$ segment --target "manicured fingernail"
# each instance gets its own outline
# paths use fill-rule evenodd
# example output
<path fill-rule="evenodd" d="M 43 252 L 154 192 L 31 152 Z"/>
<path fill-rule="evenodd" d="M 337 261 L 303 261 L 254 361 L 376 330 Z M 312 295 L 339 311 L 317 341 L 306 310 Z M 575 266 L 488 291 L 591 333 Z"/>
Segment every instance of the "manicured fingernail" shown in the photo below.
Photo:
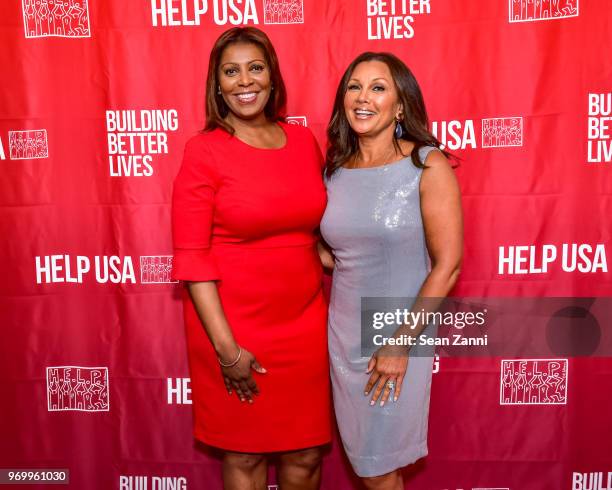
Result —
<path fill-rule="evenodd" d="M 383 401 L 381 401 L 380 405 L 381 407 L 384 406 L 385 402 Z"/>
<path fill-rule="evenodd" d="M 396 402 L 398 398 L 397 397 L 396 395 L 393 399 L 394 402 Z"/>
<path fill-rule="evenodd" d="M 366 397 L 368 395 L 368 391 L 365 391 L 364 394 Z"/>
<path fill-rule="evenodd" d="M 373 400 L 371 400 L 370 405 L 371 406 L 375 405 L 376 402 Z"/>

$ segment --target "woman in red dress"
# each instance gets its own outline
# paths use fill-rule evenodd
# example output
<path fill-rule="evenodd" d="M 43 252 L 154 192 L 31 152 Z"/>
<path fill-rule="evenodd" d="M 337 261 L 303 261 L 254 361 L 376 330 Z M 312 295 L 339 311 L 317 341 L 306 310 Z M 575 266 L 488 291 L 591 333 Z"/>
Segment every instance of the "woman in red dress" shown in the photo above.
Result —
<path fill-rule="evenodd" d="M 322 155 L 309 129 L 284 123 L 281 116 L 287 98 L 275 51 L 265 33 L 255 28 L 233 28 L 220 36 L 211 52 L 207 82 L 205 130 L 187 141 L 181 169 L 175 181 L 173 199 L 174 279 L 185 281 L 184 306 L 195 421 L 194 437 L 224 451 L 223 470 L 224 486 L 229 489 L 266 488 L 267 453 L 279 453 L 278 479 L 282 489 L 319 487 L 321 446 L 331 440 L 331 424 L 326 329 L 326 306 L 321 289 L 322 270 L 314 236 L 327 203 L 322 177 Z"/>

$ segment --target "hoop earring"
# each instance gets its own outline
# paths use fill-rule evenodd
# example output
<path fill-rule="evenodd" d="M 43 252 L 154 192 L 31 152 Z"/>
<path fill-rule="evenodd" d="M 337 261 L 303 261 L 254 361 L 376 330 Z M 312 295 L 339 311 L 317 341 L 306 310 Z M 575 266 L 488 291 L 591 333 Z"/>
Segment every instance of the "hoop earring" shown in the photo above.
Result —
<path fill-rule="evenodd" d="M 396 122 L 395 130 L 394 131 L 394 135 L 396 139 L 400 139 L 403 137 L 404 133 L 404 132 L 403 128 L 399 119 L 397 119 Z"/>

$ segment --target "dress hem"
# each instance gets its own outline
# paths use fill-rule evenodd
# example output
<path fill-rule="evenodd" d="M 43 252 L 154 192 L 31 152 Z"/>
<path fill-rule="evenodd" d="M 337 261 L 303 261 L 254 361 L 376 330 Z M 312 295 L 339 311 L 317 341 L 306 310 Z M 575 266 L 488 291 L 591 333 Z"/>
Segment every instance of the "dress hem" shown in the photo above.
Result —
<path fill-rule="evenodd" d="M 332 440 L 331 435 L 315 437 L 303 440 L 298 443 L 292 444 L 280 444 L 277 446 L 266 446 L 266 448 L 258 447 L 256 445 L 250 446 L 247 444 L 241 444 L 239 448 L 226 441 L 222 441 L 209 436 L 204 436 L 196 431 L 194 434 L 194 438 L 203 443 L 214 448 L 227 451 L 256 454 L 284 452 L 294 451 L 330 444 Z"/>
<path fill-rule="evenodd" d="M 366 469 L 367 464 L 361 465 L 356 464 L 354 460 L 365 459 L 364 457 L 357 457 L 351 456 L 347 451 L 347 455 L 355 473 L 360 477 L 373 477 L 380 476 L 405 467 L 414 463 L 420 459 L 428 455 L 427 443 L 414 446 L 414 449 L 410 451 L 407 457 L 399 458 L 393 458 L 394 454 L 384 456 L 388 457 L 394 461 L 386 465 L 382 465 L 375 470 L 369 469 L 371 470 Z M 401 450 L 400 452 L 405 452 L 405 450 Z"/>

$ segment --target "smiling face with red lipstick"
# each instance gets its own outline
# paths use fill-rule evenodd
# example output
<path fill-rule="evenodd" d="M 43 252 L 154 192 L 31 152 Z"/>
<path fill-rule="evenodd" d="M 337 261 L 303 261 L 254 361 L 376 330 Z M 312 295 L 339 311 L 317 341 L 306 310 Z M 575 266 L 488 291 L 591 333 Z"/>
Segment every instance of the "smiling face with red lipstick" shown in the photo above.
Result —
<path fill-rule="evenodd" d="M 257 45 L 244 43 L 237 43 L 226 47 L 221 57 L 218 76 L 219 83 L 218 90 L 221 94 L 230 111 L 226 118 L 231 123 L 234 118 L 250 120 L 265 119 L 264 109 L 270 97 L 272 89 L 270 70 L 265 58 L 264 52 Z"/>

